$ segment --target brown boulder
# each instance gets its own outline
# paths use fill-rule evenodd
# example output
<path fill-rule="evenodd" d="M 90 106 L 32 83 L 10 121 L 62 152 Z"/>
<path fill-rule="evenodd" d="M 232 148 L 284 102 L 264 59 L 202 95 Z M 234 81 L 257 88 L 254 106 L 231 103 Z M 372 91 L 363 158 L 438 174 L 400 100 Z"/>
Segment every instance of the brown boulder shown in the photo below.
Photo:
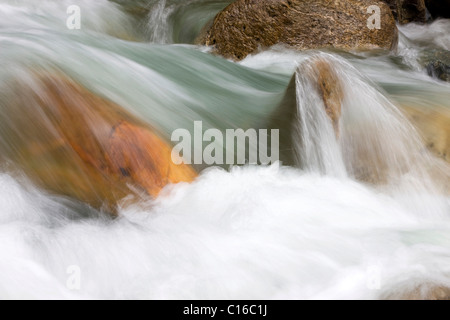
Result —
<path fill-rule="evenodd" d="M 315 85 L 317 90 L 323 101 L 326 113 L 332 122 L 336 135 L 339 136 L 339 124 L 342 110 L 342 106 L 344 95 L 342 84 L 338 75 L 330 62 L 324 58 L 318 57 L 310 60 L 299 67 L 298 72 L 304 76 L 308 77 L 311 82 Z"/>
<path fill-rule="evenodd" d="M 344 97 L 342 85 L 338 76 L 334 69 L 330 66 L 329 62 L 323 60 L 319 60 L 315 62 L 315 69 L 317 73 L 317 83 L 319 91 L 323 99 L 325 106 L 326 112 L 328 116 L 331 120 L 335 131 L 337 136 L 339 136 L 339 123 L 341 115 L 342 109 L 342 104 Z"/>
<path fill-rule="evenodd" d="M 398 16 L 397 11 L 397 0 L 381 0 L 384 2 L 389 6 L 392 12 L 395 19 L 397 19 Z"/>
<path fill-rule="evenodd" d="M 213 46 L 216 53 L 235 60 L 240 60 L 262 47 L 269 47 L 278 43 L 283 43 L 289 46 L 300 50 L 322 48 L 334 48 L 346 50 L 393 49 L 397 47 L 398 33 L 394 18 L 389 7 L 384 2 L 368 0 L 318 0 L 314 1 L 298 0 L 237 0 L 217 15 L 212 25 L 201 42 L 206 45 Z M 381 29 L 370 29 L 367 24 L 372 14 L 368 9 L 374 5 L 381 8 Z"/>
<path fill-rule="evenodd" d="M 157 134 L 155 130 L 137 119 L 119 106 L 94 94 L 67 78 L 59 75 L 41 74 L 25 81 L 13 81 L 9 95 L 9 105 L 2 106 L 2 110 L 5 115 L 0 121 L 0 150 L 2 158 L 8 161 L 39 186 L 54 193 L 69 196 L 89 204 L 96 208 L 102 208 L 114 213 L 119 200 L 129 195 L 139 197 L 143 195 L 156 196 L 166 184 L 184 181 L 190 182 L 196 177 L 196 173 L 190 166 L 184 165 L 176 166 L 171 159 L 172 147 Z"/>

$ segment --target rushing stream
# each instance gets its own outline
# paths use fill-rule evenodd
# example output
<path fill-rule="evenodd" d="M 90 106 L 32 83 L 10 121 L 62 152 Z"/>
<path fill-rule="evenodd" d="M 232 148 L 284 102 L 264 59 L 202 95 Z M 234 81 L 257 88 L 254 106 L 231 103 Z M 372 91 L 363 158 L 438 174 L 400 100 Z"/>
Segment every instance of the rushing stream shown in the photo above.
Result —
<path fill-rule="evenodd" d="M 26 127 L 15 128 L 10 120 L 27 112 L 27 107 L 11 109 L 12 83 L 29 83 L 28 90 L 41 94 L 31 80 L 38 72 L 59 72 L 98 95 L 114 102 L 157 130 L 168 140 L 177 128 L 192 130 L 194 121 L 201 120 L 205 128 L 260 128 L 271 121 L 293 77 L 295 81 L 296 111 L 299 117 L 291 120 L 292 160 L 290 167 L 279 162 L 268 166 L 242 166 L 230 168 L 205 168 L 194 182 L 167 186 L 158 198 L 132 202 L 124 201 L 115 220 L 73 199 L 56 195 L 35 186 L 2 158 L 0 178 L 0 298 L 177 299 L 371 299 L 400 297 L 419 287 L 424 295 L 435 287 L 450 288 L 450 167 L 444 160 L 427 150 L 420 134 L 398 107 L 405 106 L 419 110 L 450 111 L 450 84 L 429 77 L 420 62 L 421 56 L 431 50 L 450 50 L 450 20 L 439 20 L 430 25 L 400 27 L 399 51 L 388 55 L 315 51 L 297 52 L 279 45 L 235 63 L 208 53 L 209 49 L 193 44 L 204 25 L 231 1 L 207 0 L 95 0 L 0 0 L 0 145 L 14 150 L 16 145 L 9 132 L 26 137 Z M 310 61 L 318 57 L 329 61 L 342 83 L 344 97 L 338 139 L 335 132 L 307 75 Z M 66 27 L 67 7 L 76 3 L 82 10 L 82 30 L 70 30 Z M 69 285 L 74 270 L 80 273 L 79 289 Z"/>

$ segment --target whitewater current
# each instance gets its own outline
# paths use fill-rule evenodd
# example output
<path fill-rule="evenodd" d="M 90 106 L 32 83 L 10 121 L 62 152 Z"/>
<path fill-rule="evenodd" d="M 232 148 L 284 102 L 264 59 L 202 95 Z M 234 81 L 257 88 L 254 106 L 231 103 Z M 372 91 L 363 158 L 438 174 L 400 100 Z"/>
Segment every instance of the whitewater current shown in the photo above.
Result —
<path fill-rule="evenodd" d="M 436 287 L 450 288 L 450 196 L 440 185 L 450 182 L 449 165 L 426 150 L 420 135 L 397 108 L 397 104 L 409 104 L 419 108 L 450 108 L 450 85 L 430 78 L 419 64 L 421 53 L 429 47 L 448 50 L 450 46 L 450 20 L 440 20 L 429 26 L 402 26 L 398 52 L 388 56 L 311 51 L 299 53 L 280 46 L 252 55 L 238 64 L 209 54 L 207 48 L 191 44 L 203 25 L 231 1 L 131 1 L 128 5 L 146 9 L 139 21 L 121 1 L 64 1 L 0 0 L 0 116 L 10 112 L 4 93 L 8 90 L 8 79 L 28 79 L 31 70 L 59 70 L 94 92 L 113 101 L 170 137 L 175 128 L 191 128 L 194 120 L 203 120 L 205 128 L 250 128 L 262 122 L 281 100 L 292 77 L 296 79 L 297 113 L 319 119 L 315 124 L 298 122 L 293 134 L 298 165 L 290 167 L 278 162 L 271 165 L 205 169 L 194 182 L 167 186 L 157 198 L 135 203 L 123 199 L 117 219 L 70 199 L 48 193 L 2 164 L 0 178 L 0 298 L 69 299 L 380 299 L 405 295 L 419 288 L 424 296 Z M 310 59 L 318 56 L 330 62 L 344 83 L 343 119 L 340 124 L 341 134 L 337 139 L 322 109 L 313 109 L 319 103 L 301 72 Z M 66 7 L 74 2 L 85 11 L 82 30 L 66 30 Z M 384 183 L 374 184 L 359 178 L 357 169 L 362 165 L 370 169 Z M 361 150 L 370 156 L 363 163 L 358 155 Z"/>

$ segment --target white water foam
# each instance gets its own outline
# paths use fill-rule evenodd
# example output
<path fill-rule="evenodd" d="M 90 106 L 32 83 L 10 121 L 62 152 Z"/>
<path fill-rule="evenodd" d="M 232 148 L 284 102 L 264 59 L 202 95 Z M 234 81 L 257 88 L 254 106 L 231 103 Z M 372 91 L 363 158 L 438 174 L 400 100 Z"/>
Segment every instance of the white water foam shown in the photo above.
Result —
<path fill-rule="evenodd" d="M 418 217 L 394 198 L 380 193 L 355 182 L 316 175 L 274 165 L 270 167 L 235 168 L 231 173 L 216 169 L 206 172 L 193 184 L 168 187 L 155 202 L 122 209 L 121 218 L 114 221 L 98 219 L 71 220 L 61 217 L 61 211 L 70 209 L 41 193 L 24 189 L 8 176 L 1 176 L 0 209 L 0 298 L 165 298 L 182 299 L 353 298 L 357 299 L 378 298 L 392 292 L 399 293 L 418 284 L 450 286 L 450 217 Z M 67 271 L 70 266 L 78 266 L 81 271 L 81 291 L 67 289 L 66 283 L 70 276 Z M 447 213 L 450 206 L 447 198 Z"/>
<path fill-rule="evenodd" d="M 149 35 L 150 42 L 161 44 L 173 43 L 172 31 L 172 26 L 169 20 L 170 16 L 176 7 L 172 6 L 167 6 L 166 0 L 159 0 L 153 7 L 150 11 L 148 18 L 148 23 L 147 27 Z"/>
<path fill-rule="evenodd" d="M 342 128 L 342 141 L 336 144 L 337 153 L 345 162 L 346 175 L 338 176 L 314 170 L 308 172 L 279 166 L 234 168 L 232 172 L 214 169 L 204 172 L 194 183 L 167 187 L 158 199 L 122 208 L 119 219 L 83 217 L 82 213 L 89 210 L 66 199 L 54 197 L 35 189 L 27 182 L 20 183 L 7 174 L 0 175 L 0 298 L 101 298 L 248 299 L 303 298 L 364 299 L 400 296 L 421 285 L 450 287 L 450 199 L 429 188 L 428 172 L 422 173 L 422 164 L 430 165 L 428 155 L 420 154 L 414 133 L 380 92 L 351 69 L 340 72 L 347 89 Z M 38 6 L 47 6 L 29 1 L 3 1 L 0 7 L 3 19 L 0 24 L 10 26 L 14 32 L 38 32 L 33 27 L 46 28 L 54 22 L 65 28 L 66 0 L 56 10 L 42 11 L 43 21 L 39 17 Z M 370 140 L 375 156 L 386 160 L 389 180 L 378 188 L 349 179 L 360 158 L 356 150 Z M 288 74 L 294 71 L 297 62 L 310 56 L 280 49 L 276 54 L 270 51 L 246 59 L 243 63 L 253 67 Z M 120 31 L 123 14 L 110 1 L 98 1 L 114 11 L 91 10 L 93 30 L 105 32 L 110 24 Z M 243 91 L 254 92 L 255 88 L 212 67 L 207 79 L 213 83 L 228 77 Z M 79 267 L 80 291 L 66 285 L 73 275 L 67 272 Z M 134 98 L 146 90 L 156 90 L 149 84 L 160 81 L 147 71 L 152 81 L 130 93 Z M 136 69 L 141 76 L 147 70 L 132 64 L 119 64 L 123 70 Z M 71 50 L 83 51 L 86 47 L 74 42 Z M 75 59 L 82 66 L 100 72 L 97 65 L 86 66 Z M 372 65 L 362 68 L 376 73 L 378 68 Z M 125 70 L 116 77 L 131 86 L 124 79 Z M 403 84 L 402 79 L 390 77 L 391 81 Z M 181 50 L 178 60 L 182 60 L 187 53 Z M 149 102 L 148 96 L 143 95 L 142 101 Z M 319 130 L 328 124 L 321 122 Z M 164 106 L 171 107 L 170 99 Z M 392 64 L 384 63 L 387 70 Z"/>

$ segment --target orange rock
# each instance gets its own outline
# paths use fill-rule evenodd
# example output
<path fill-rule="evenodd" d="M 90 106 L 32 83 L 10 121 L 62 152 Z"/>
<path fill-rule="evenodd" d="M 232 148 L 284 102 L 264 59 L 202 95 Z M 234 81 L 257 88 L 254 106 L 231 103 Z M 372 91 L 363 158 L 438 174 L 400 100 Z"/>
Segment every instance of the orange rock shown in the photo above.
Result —
<path fill-rule="evenodd" d="M 312 59 L 307 63 L 299 67 L 299 71 L 302 75 L 306 75 L 310 80 L 316 86 L 325 106 L 325 110 L 329 118 L 331 119 L 336 135 L 339 136 L 339 122 L 342 110 L 342 104 L 344 97 L 343 87 L 338 75 L 329 61 L 320 57 Z"/>
<path fill-rule="evenodd" d="M 184 181 L 192 181 L 196 175 L 194 171 L 187 165 L 174 165 L 171 159 L 171 147 L 149 130 L 135 126 L 127 122 L 123 122 L 115 127 L 114 132 L 110 138 L 106 156 L 108 160 L 108 166 L 112 174 L 130 178 L 135 183 L 145 188 L 149 194 L 156 196 L 165 185 L 169 183 L 176 183 Z"/>
<path fill-rule="evenodd" d="M 2 120 L 0 150 L 5 158 L 18 167 L 33 181 L 40 186 L 52 192 L 76 198 L 97 208 L 103 208 L 112 212 L 116 211 L 117 201 L 130 194 L 138 197 L 142 195 L 157 196 L 163 187 L 170 183 L 191 182 L 196 176 L 196 172 L 188 165 L 174 165 L 171 159 L 172 147 L 151 128 L 117 105 L 92 93 L 74 82 L 60 75 L 41 74 L 26 80 L 27 86 L 22 82 L 14 83 L 8 101 L 8 117 Z"/>
<path fill-rule="evenodd" d="M 319 91 L 322 96 L 325 106 L 327 114 L 332 121 L 333 125 L 335 131 L 337 136 L 339 135 L 339 122 L 342 112 L 343 90 L 340 79 L 335 71 L 326 60 L 322 60 L 318 59 L 315 63 L 317 74 L 317 84 L 319 88 Z"/>

